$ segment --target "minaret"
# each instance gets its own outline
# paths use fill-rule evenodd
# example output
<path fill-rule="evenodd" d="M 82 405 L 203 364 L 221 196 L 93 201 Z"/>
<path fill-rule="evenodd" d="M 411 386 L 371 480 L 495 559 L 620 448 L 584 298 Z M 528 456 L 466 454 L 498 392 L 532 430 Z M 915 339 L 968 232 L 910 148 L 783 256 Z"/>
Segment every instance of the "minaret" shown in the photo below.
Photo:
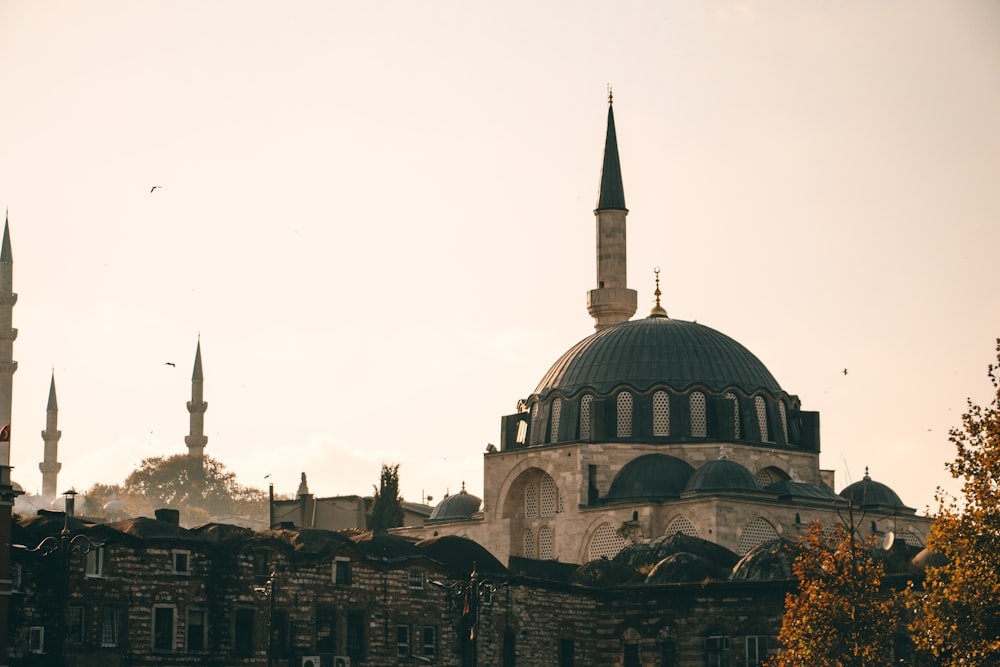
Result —
<path fill-rule="evenodd" d="M 208 405 L 203 399 L 203 374 L 199 339 L 197 346 L 192 378 L 192 392 L 191 399 L 187 404 L 187 408 L 190 414 L 190 434 L 185 437 L 185 443 L 189 449 L 189 456 L 198 459 L 202 459 L 204 455 L 204 449 L 208 439 L 204 434 L 204 414 Z"/>
<path fill-rule="evenodd" d="M 58 411 L 53 371 L 46 412 L 46 428 L 40 433 L 44 443 L 43 461 L 38 465 L 42 475 L 42 496 L 46 498 L 54 498 L 57 494 L 57 476 L 62 466 L 57 460 L 58 442 L 62 433 L 57 429 Z"/>
<path fill-rule="evenodd" d="M 10 453 L 12 397 L 12 380 L 18 364 L 13 359 L 13 344 L 18 332 L 12 326 L 12 315 L 17 296 L 13 291 L 13 264 L 9 230 L 9 220 L 5 215 L 5 224 L 0 252 L 0 667 L 8 665 L 7 649 L 8 645 L 9 606 L 11 588 L 10 565 L 12 510 L 15 494 L 11 481 Z"/>
<path fill-rule="evenodd" d="M 595 328 L 599 330 L 627 320 L 637 311 L 637 292 L 627 288 L 626 253 L 626 218 L 628 211 L 625 205 L 622 176 L 617 143 L 613 112 L 613 98 L 609 90 L 609 105 L 607 130 L 598 204 L 595 211 L 597 232 L 597 289 L 589 291 L 587 301 L 588 311 L 596 321 Z"/>

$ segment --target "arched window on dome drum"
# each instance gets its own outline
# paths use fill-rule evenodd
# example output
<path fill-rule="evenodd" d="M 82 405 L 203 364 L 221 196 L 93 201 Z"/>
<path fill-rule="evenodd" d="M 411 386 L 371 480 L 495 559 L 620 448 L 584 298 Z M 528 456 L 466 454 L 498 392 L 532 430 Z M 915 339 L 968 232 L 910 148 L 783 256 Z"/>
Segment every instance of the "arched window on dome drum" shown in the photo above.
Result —
<path fill-rule="evenodd" d="M 690 396 L 689 402 L 690 404 L 691 436 L 695 437 L 707 437 L 706 402 L 705 395 L 701 392 L 693 392 Z"/>
<path fill-rule="evenodd" d="M 621 536 L 617 530 L 608 523 L 603 523 L 598 528 L 591 539 L 588 549 L 588 561 L 603 558 L 612 558 L 629 543 L 626 539 Z"/>
<path fill-rule="evenodd" d="M 617 395 L 617 438 L 624 438 L 631 437 L 632 433 L 632 415 L 633 401 L 632 394 L 626 390 Z"/>
<path fill-rule="evenodd" d="M 755 404 L 758 421 L 761 442 L 769 442 L 767 419 L 766 406 L 764 398 L 759 395 L 755 397 Z"/>
<path fill-rule="evenodd" d="M 773 526 L 765 519 L 759 517 L 749 522 L 743 530 L 739 540 L 738 551 L 739 555 L 744 555 L 757 546 L 765 542 L 772 540 L 777 539 L 778 535 Z"/>
<path fill-rule="evenodd" d="M 580 440 L 591 440 L 591 409 L 593 400 L 593 396 L 589 394 L 585 394 L 581 399 L 580 412 Z"/>
<path fill-rule="evenodd" d="M 538 487 L 532 483 L 528 483 L 525 488 L 525 499 L 524 514 L 525 518 L 537 518 L 538 514 L 538 506 L 537 502 L 538 498 Z"/>
<path fill-rule="evenodd" d="M 534 543 L 534 537 L 530 528 L 524 530 L 523 537 L 523 556 L 527 558 L 535 558 Z"/>
<path fill-rule="evenodd" d="M 539 435 L 538 436 L 540 425 L 538 418 L 539 404 L 535 403 L 532 407 L 530 412 L 531 418 L 531 431 L 529 444 L 536 444 L 540 442 Z"/>
<path fill-rule="evenodd" d="M 526 440 L 527 432 L 527 422 L 523 420 L 518 422 L 517 431 L 515 439 L 516 443 L 521 445 L 525 444 Z"/>
<path fill-rule="evenodd" d="M 544 526 L 539 530 L 538 545 L 538 558 L 541 560 L 551 560 L 553 556 L 553 530 L 548 526 Z"/>
<path fill-rule="evenodd" d="M 760 488 L 765 488 L 779 480 L 775 478 L 776 476 L 772 474 L 769 470 L 765 468 L 758 471 L 754 476 L 755 480 Z"/>
<path fill-rule="evenodd" d="M 699 537 L 698 532 L 692 521 L 687 517 L 683 515 L 678 515 L 671 521 L 664 532 L 664 536 L 670 536 L 679 533 L 692 537 Z"/>
<path fill-rule="evenodd" d="M 653 396 L 653 436 L 670 436 L 670 409 L 669 394 L 664 391 L 656 391 Z"/>
<path fill-rule="evenodd" d="M 546 474 L 542 478 L 540 484 L 540 511 L 539 516 L 544 517 L 549 517 L 555 515 L 557 508 L 557 490 L 556 485 L 552 477 Z"/>
<path fill-rule="evenodd" d="M 783 401 L 779 401 L 779 412 L 781 423 L 783 437 L 785 444 L 789 442 L 788 434 L 788 430 L 786 409 L 785 405 Z"/>
<path fill-rule="evenodd" d="M 733 414 L 733 425 L 734 439 L 741 439 L 740 422 L 740 418 L 739 403 L 736 395 L 731 392 L 725 392 L 725 398 L 731 401 Z"/>
<path fill-rule="evenodd" d="M 549 441 L 554 443 L 559 441 L 559 431 L 561 415 L 562 399 L 557 397 L 552 401 L 551 410 L 551 419 Z"/>

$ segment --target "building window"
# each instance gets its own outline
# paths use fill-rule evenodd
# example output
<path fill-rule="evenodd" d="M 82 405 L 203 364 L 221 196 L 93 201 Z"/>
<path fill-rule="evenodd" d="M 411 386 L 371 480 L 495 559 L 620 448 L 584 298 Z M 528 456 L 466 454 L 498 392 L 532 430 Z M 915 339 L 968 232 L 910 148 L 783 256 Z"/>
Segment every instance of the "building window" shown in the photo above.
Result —
<path fill-rule="evenodd" d="M 254 609 L 237 609 L 235 614 L 234 635 L 233 649 L 236 655 L 242 657 L 252 657 L 255 647 L 255 635 L 254 631 L 255 619 Z"/>
<path fill-rule="evenodd" d="M 541 425 L 538 419 L 539 404 L 535 403 L 531 408 L 530 415 L 531 423 L 530 440 L 528 444 L 536 443 L 540 442 L 540 438 L 538 436 L 538 430 Z"/>
<path fill-rule="evenodd" d="M 517 431 L 515 441 L 518 444 L 525 444 L 527 433 L 527 424 L 525 420 L 521 419 L 518 423 L 517 427 Z"/>
<path fill-rule="evenodd" d="M 289 638 L 289 615 L 287 611 L 283 610 L 276 610 L 272 612 L 271 621 L 271 646 L 276 657 L 287 658 L 290 645 Z"/>
<path fill-rule="evenodd" d="M 438 634 L 436 626 L 424 626 L 421 631 L 421 654 L 426 657 L 433 658 L 437 656 L 437 648 Z"/>
<path fill-rule="evenodd" d="M 122 621 L 124 616 L 121 608 L 110 606 L 102 607 L 101 618 L 101 637 L 100 642 L 102 647 L 116 647 L 119 645 Z"/>
<path fill-rule="evenodd" d="M 172 564 L 173 572 L 180 574 L 188 574 L 190 571 L 190 551 L 185 551 L 177 550 L 172 552 Z"/>
<path fill-rule="evenodd" d="M 633 628 L 628 628 L 623 635 L 623 667 L 641 667 L 640 650 L 640 634 Z"/>
<path fill-rule="evenodd" d="M 156 606 L 153 610 L 153 630 L 152 647 L 154 651 L 173 651 L 175 643 L 175 607 Z"/>
<path fill-rule="evenodd" d="M 755 547 L 761 544 L 778 538 L 778 534 L 772 525 L 765 519 L 758 517 L 748 523 L 740 536 L 738 548 L 740 555 L 744 555 Z"/>
<path fill-rule="evenodd" d="M 575 663 L 574 652 L 574 642 L 572 638 L 560 638 L 559 643 L 559 653 L 558 657 L 559 663 L 559 667 L 574 667 Z"/>
<path fill-rule="evenodd" d="M 550 438 L 550 442 L 559 442 L 559 430 L 561 418 L 562 399 L 556 396 L 551 405 L 551 417 Z"/>
<path fill-rule="evenodd" d="M 11 590 L 16 591 L 20 590 L 22 586 L 22 574 L 23 572 L 21 564 L 11 564 Z"/>
<path fill-rule="evenodd" d="M 83 606 L 78 606 L 74 605 L 67 608 L 66 623 L 66 641 L 70 643 L 79 645 L 84 643 L 85 639 L 85 610 Z"/>
<path fill-rule="evenodd" d="M 755 404 L 759 427 L 760 436 L 761 442 L 769 442 L 768 431 L 766 407 L 765 401 L 762 396 L 755 396 Z"/>
<path fill-rule="evenodd" d="M 527 558 L 535 558 L 534 547 L 534 537 L 530 528 L 524 530 L 523 537 L 523 556 Z"/>
<path fill-rule="evenodd" d="M 687 517 L 683 515 L 677 515 L 669 524 L 664 534 L 670 536 L 679 533 L 693 537 L 699 537 L 698 532 L 692 521 Z"/>
<path fill-rule="evenodd" d="M 613 558 L 628 543 L 620 534 L 617 530 L 608 523 L 603 523 L 598 528 L 591 539 L 588 549 L 588 560 L 596 560 L 602 558 Z"/>
<path fill-rule="evenodd" d="M 765 468 L 758 471 L 754 476 L 757 485 L 762 488 L 766 488 L 771 484 L 777 481 L 769 470 Z"/>
<path fill-rule="evenodd" d="M 187 652 L 197 652 L 204 651 L 206 647 L 206 638 L 207 634 L 206 619 L 206 612 L 203 610 L 188 610 L 187 614 L 186 633 L 186 640 Z"/>
<path fill-rule="evenodd" d="M 617 437 L 622 438 L 632 437 L 632 417 L 633 401 L 631 393 L 627 391 L 623 391 L 617 395 Z"/>
<path fill-rule="evenodd" d="M 86 553 L 85 575 L 88 577 L 103 577 L 105 566 L 105 547 L 99 546 L 92 549 Z"/>
<path fill-rule="evenodd" d="M 524 510 L 525 518 L 536 518 L 538 515 L 538 501 L 538 487 L 532 483 L 528 483 L 525 488 L 525 506 Z"/>
<path fill-rule="evenodd" d="M 410 627 L 406 625 L 398 625 L 396 631 L 396 635 L 397 657 L 405 657 L 410 655 L 411 651 L 411 644 Z"/>
<path fill-rule="evenodd" d="M 542 478 L 540 484 L 540 511 L 539 516 L 544 517 L 551 517 L 556 513 L 557 505 L 557 489 L 553 478 L 546 474 Z"/>
<path fill-rule="evenodd" d="M 316 632 L 315 651 L 322 653 L 334 653 L 336 646 L 335 642 L 336 630 L 336 613 L 334 608 L 330 607 L 318 607 L 316 611 Z"/>
<path fill-rule="evenodd" d="M 424 589 L 425 585 L 425 580 L 424 571 L 420 569 L 411 569 L 408 573 L 407 584 L 409 589 L 418 590 Z"/>
<path fill-rule="evenodd" d="M 653 435 L 659 437 L 670 436 L 670 407 L 669 394 L 664 391 L 656 391 L 653 396 Z"/>
<path fill-rule="evenodd" d="M 352 610 L 347 613 L 346 634 L 346 649 L 348 656 L 359 661 L 364 655 L 364 629 L 365 621 L 363 612 L 359 610 Z"/>
<path fill-rule="evenodd" d="M 539 540 L 538 558 L 542 560 L 551 560 L 553 556 L 553 531 L 551 527 L 547 526 L 543 526 L 539 531 Z"/>
<path fill-rule="evenodd" d="M 31 626 L 29 630 L 29 653 L 36 654 L 40 654 L 44 653 L 44 627 L 38 626 Z"/>
<path fill-rule="evenodd" d="M 748 634 L 745 639 L 745 645 L 746 649 L 745 654 L 746 659 L 745 663 L 747 667 L 761 667 L 768 655 L 767 651 L 768 641 L 768 637 L 761 634 Z M 759 628 L 753 628 L 751 632 L 759 632 Z"/>
<path fill-rule="evenodd" d="M 580 440 L 588 440 L 592 438 L 591 423 L 591 411 L 593 396 L 589 394 L 585 394 L 581 399 L 580 416 Z"/>
<path fill-rule="evenodd" d="M 737 396 L 731 392 L 727 392 L 724 397 L 732 403 L 733 427 L 734 439 L 741 439 L 739 403 Z"/>
<path fill-rule="evenodd" d="M 705 647 L 706 663 L 707 667 L 729 667 L 730 663 L 730 646 L 729 637 L 721 634 L 709 635 L 705 640 Z"/>
<path fill-rule="evenodd" d="M 702 392 L 695 392 L 690 395 L 689 402 L 690 407 L 691 435 L 694 437 L 707 437 L 706 403 L 705 396 Z"/>
<path fill-rule="evenodd" d="M 678 667 L 677 636 L 675 631 L 671 628 L 664 628 L 659 632 L 658 641 L 660 656 L 660 667 Z"/>
<path fill-rule="evenodd" d="M 785 443 L 789 443 L 788 433 L 786 408 L 784 402 L 780 401 L 778 402 L 779 409 L 779 413 L 784 441 Z"/>
<path fill-rule="evenodd" d="M 334 584 L 347 586 L 351 584 L 352 577 L 351 574 L 351 563 L 349 558 L 343 557 L 336 557 L 332 564 L 332 580 Z"/>

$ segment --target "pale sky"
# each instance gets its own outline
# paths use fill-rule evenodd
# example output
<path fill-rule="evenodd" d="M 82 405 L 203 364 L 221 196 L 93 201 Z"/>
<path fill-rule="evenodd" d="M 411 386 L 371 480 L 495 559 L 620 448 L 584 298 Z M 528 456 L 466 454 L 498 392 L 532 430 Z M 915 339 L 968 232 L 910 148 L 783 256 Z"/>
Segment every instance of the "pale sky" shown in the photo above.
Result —
<path fill-rule="evenodd" d="M 717 328 L 748 347 L 805 409 L 821 412 L 822 467 L 836 470 L 838 489 L 870 472 L 920 511 L 931 503 L 953 453 L 946 431 L 959 424 L 966 398 L 991 399 L 986 373 L 1000 329 L 1000 263 L 1000 4 L 994 0 L 546 2 L 0 1 L 0 205 L 9 209 L 17 302 L 12 452 L 13 477 L 30 492 L 39 492 L 47 391 L 54 368 L 59 402 L 59 489 L 119 482 L 146 456 L 186 452 L 192 359 L 201 335 L 205 379 L 207 454 L 224 462 L 246 484 L 293 494 L 303 470 L 315 495 L 370 493 L 382 463 L 398 463 L 406 500 L 460 489 L 482 495 L 482 454 L 501 424 L 564 351 L 594 330 L 584 299 L 595 285 L 594 216 L 606 118 L 606 86 L 612 84 L 627 206 L 629 285 L 640 292 L 640 317 L 652 306 L 653 268 L 662 267 L 664 304 L 672 316 Z"/>

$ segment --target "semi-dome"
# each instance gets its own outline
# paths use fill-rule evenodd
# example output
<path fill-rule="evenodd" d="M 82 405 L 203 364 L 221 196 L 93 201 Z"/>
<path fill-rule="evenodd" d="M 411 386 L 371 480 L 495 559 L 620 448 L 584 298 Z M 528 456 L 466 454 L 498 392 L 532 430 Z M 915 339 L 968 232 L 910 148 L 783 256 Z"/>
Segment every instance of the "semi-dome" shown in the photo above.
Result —
<path fill-rule="evenodd" d="M 444 498 L 434 508 L 428 521 L 435 521 L 467 519 L 479 511 L 482 501 L 478 497 L 468 493 L 465 489 L 463 484 L 462 490 L 458 493 Z"/>
<path fill-rule="evenodd" d="M 647 454 L 632 460 L 621 469 L 614 479 L 605 500 L 613 501 L 640 498 L 645 499 L 678 497 L 685 487 L 694 470 L 690 464 L 676 457 L 664 454 Z"/>
<path fill-rule="evenodd" d="M 720 491 L 759 491 L 760 489 L 753 476 L 745 467 L 731 460 L 721 458 L 700 466 L 689 479 L 685 490 L 691 492 Z"/>
<path fill-rule="evenodd" d="M 554 390 L 570 395 L 586 386 L 599 393 L 607 393 L 617 386 L 628 385 L 640 392 L 657 385 L 666 385 L 680 392 L 694 385 L 702 385 L 714 392 L 736 387 L 749 394 L 762 389 L 776 394 L 782 389 L 761 361 L 738 342 L 709 327 L 695 323 L 661 316 L 651 316 L 644 319 L 628 321 L 598 331 L 574 345 L 551 367 L 534 391 L 541 397 Z"/>
<path fill-rule="evenodd" d="M 865 476 L 862 480 L 849 485 L 840 491 L 840 496 L 852 502 L 857 508 L 879 508 L 902 509 L 914 512 L 915 510 L 906 506 L 892 489 L 886 485 L 871 479 L 866 468 Z"/>

